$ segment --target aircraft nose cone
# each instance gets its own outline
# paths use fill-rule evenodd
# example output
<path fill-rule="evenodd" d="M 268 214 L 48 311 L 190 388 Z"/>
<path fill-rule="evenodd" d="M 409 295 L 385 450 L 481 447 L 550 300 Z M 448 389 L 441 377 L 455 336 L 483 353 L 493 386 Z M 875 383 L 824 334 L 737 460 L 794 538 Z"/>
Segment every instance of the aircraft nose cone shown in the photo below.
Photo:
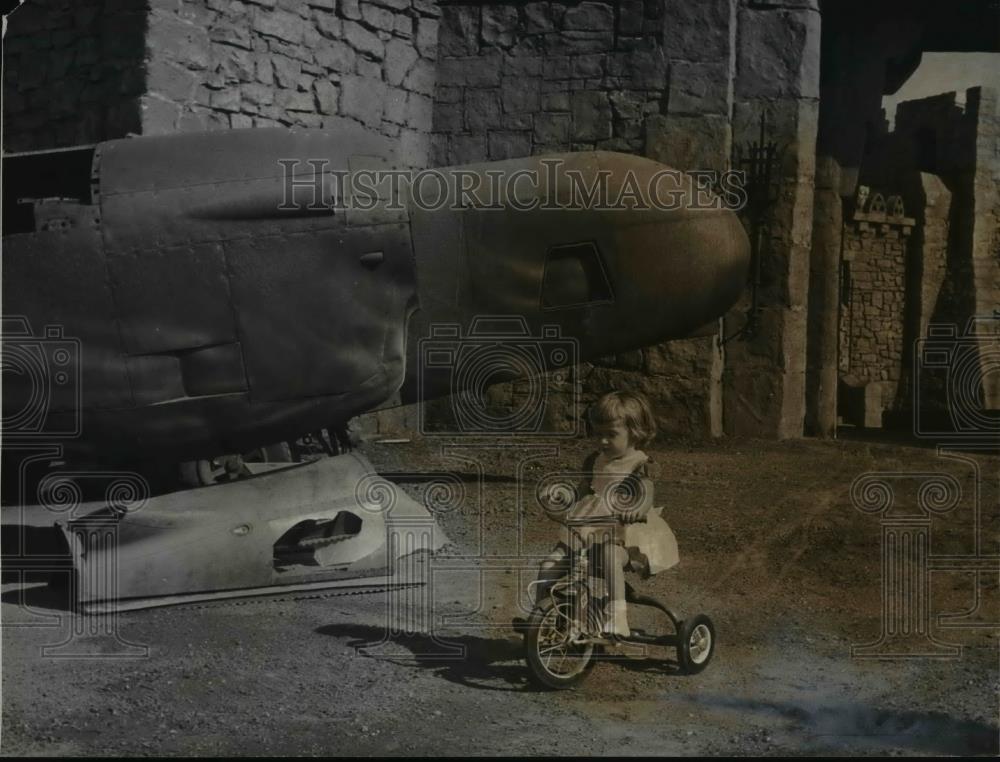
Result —
<path fill-rule="evenodd" d="M 727 312 L 736 302 L 745 288 L 750 261 L 750 242 L 736 214 L 728 209 L 664 212 L 661 221 L 629 229 L 622 237 L 623 267 L 620 307 L 656 335 L 656 341 L 663 337 L 678 338 Z"/>
<path fill-rule="evenodd" d="M 738 299 L 746 284 L 751 258 L 751 249 L 748 235 L 736 214 L 728 209 L 720 212 L 718 246 L 715 257 L 715 265 L 717 272 L 715 280 L 719 294 L 720 312 L 726 310 Z"/>

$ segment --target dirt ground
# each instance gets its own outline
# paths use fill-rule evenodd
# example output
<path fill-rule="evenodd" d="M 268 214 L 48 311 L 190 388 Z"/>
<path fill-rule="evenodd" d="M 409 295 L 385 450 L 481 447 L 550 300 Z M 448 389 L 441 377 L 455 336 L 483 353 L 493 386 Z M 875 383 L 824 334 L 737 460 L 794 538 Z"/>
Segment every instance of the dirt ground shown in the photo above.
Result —
<path fill-rule="evenodd" d="M 453 543 L 424 569 L 431 581 L 407 592 L 248 600 L 119 614 L 113 637 L 60 610 L 58 596 L 43 589 L 3 588 L 2 754 L 6 755 L 334 755 L 587 754 L 768 755 L 998 754 L 1000 596 L 1000 501 L 997 457 L 855 441 L 727 441 L 687 446 L 667 443 L 648 450 L 657 465 L 656 500 L 679 538 L 681 563 L 636 587 L 667 599 L 682 616 L 708 612 L 717 626 L 718 648 L 708 670 L 694 677 L 678 674 L 672 651 L 661 649 L 600 663 L 577 690 L 553 693 L 536 690 L 528 681 L 519 639 L 508 622 L 525 605 L 529 569 L 552 543 L 556 530 L 529 497 L 545 475 L 579 469 L 588 443 L 454 444 L 431 439 L 363 446 L 372 462 L 420 500 L 434 487 L 409 474 L 453 471 L 457 505 L 444 502 L 438 521 Z M 929 604 L 908 614 L 915 630 L 852 656 L 852 648 L 879 641 L 883 623 L 883 545 L 904 530 L 914 537 L 929 524 Z M 872 471 L 891 484 L 896 503 L 887 513 L 865 512 L 852 503 L 851 483 Z M 417 636 L 386 632 L 395 605 L 405 597 L 426 601 L 431 611 Z M 922 494 L 937 514 L 918 510 L 920 484 L 942 473 L 951 477 L 955 506 L 943 494 Z M 859 483 L 854 502 L 878 499 Z M 83 628 L 67 647 L 58 647 L 74 626 Z M 652 624 L 636 611 L 632 625 Z"/>

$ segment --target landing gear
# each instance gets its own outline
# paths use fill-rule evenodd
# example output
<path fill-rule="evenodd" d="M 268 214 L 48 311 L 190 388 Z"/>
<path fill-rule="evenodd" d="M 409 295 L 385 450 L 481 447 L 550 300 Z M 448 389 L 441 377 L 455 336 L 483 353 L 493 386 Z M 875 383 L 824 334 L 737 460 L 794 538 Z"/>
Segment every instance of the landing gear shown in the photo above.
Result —
<path fill-rule="evenodd" d="M 179 467 L 179 480 L 184 487 L 192 488 L 238 480 L 253 475 L 253 470 L 246 464 L 267 463 L 291 463 L 299 460 L 294 457 L 290 444 L 286 442 L 280 442 L 263 446 L 242 454 L 229 454 L 207 459 L 180 462 Z"/>
<path fill-rule="evenodd" d="M 250 472 L 241 455 L 225 455 L 214 458 L 180 462 L 179 467 L 179 478 L 184 487 L 197 487 L 235 480 L 249 476 Z"/>
<path fill-rule="evenodd" d="M 266 463 L 270 464 L 295 463 L 342 455 L 352 451 L 358 443 L 357 435 L 348 422 L 328 426 L 310 433 L 292 442 L 279 442 L 259 447 L 245 453 L 224 455 L 209 459 L 186 461 L 179 464 L 179 480 L 183 487 L 192 488 L 233 481 L 252 475 L 260 470 L 252 468 L 252 464 Z"/>

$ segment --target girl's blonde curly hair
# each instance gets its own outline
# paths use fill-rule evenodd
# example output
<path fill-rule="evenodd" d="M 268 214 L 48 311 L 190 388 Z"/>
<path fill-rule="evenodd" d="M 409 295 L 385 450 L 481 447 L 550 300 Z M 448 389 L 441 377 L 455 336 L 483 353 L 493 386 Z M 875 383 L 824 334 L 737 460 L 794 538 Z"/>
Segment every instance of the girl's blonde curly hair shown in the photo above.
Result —
<path fill-rule="evenodd" d="M 590 406 L 587 417 L 590 431 L 596 426 L 622 423 L 628 432 L 634 447 L 645 447 L 655 439 L 657 432 L 657 425 L 648 399 L 640 393 L 627 391 L 613 391 L 605 394 Z"/>

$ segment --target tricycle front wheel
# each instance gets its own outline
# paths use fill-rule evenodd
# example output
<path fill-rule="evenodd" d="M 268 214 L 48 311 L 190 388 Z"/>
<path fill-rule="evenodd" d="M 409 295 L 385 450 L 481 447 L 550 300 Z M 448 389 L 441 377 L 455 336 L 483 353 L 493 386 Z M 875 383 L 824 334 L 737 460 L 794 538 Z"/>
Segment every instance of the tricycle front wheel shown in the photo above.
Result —
<path fill-rule="evenodd" d="M 572 642 L 571 620 L 566 611 L 570 604 L 557 604 L 549 597 L 536 607 L 530 616 L 526 625 L 525 642 L 526 661 L 531 675 L 536 684 L 549 689 L 568 689 L 578 684 L 594 665 L 595 643 L 577 644 Z"/>

